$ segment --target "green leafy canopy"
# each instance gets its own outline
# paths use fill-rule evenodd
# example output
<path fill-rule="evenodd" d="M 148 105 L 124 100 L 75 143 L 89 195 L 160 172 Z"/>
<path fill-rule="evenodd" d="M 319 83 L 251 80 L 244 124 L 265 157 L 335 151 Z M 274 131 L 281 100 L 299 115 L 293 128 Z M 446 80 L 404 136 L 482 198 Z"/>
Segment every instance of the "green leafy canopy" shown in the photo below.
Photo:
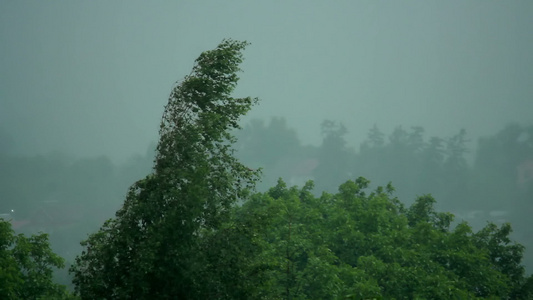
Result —
<path fill-rule="evenodd" d="M 60 285 L 53 282 L 53 269 L 64 267 L 64 260 L 52 251 L 48 239 L 48 235 L 44 233 L 27 237 L 22 234 L 16 235 L 12 228 L 10 223 L 0 218 L 0 299 L 75 299 L 67 291 L 65 286 Z"/>
<path fill-rule="evenodd" d="M 204 52 L 196 59 L 192 72 L 173 88 L 163 114 L 153 173 L 131 186 L 123 206 L 116 214 L 116 218 L 110 220 L 96 233 L 90 236 L 83 244 L 87 249 L 77 259 L 72 269 L 76 290 L 85 298 L 112 299 L 119 298 L 153 299 L 158 298 L 196 298 L 204 285 L 200 276 L 207 266 L 198 238 L 218 229 L 227 216 L 232 205 L 239 199 L 244 198 L 258 177 L 258 172 L 249 169 L 237 161 L 232 154 L 231 144 L 235 141 L 229 131 L 239 127 L 238 120 L 257 100 L 249 97 L 235 98 L 231 96 L 238 80 L 239 65 L 243 59 L 241 52 L 249 43 L 224 39 L 215 49 Z"/>

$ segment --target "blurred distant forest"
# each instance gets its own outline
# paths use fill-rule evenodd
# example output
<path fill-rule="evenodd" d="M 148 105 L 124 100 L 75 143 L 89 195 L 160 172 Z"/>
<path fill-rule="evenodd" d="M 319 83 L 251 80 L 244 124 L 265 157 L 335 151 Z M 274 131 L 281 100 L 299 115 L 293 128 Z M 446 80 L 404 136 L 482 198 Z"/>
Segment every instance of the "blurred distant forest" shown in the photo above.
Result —
<path fill-rule="evenodd" d="M 509 125 L 493 135 L 472 141 L 464 129 L 451 137 L 426 137 L 423 127 L 404 128 L 400 126 L 390 133 L 383 133 L 377 125 L 369 129 L 367 139 L 356 149 L 349 147 L 346 138 L 349 129 L 335 121 L 324 121 L 321 126 L 322 144 L 317 146 L 303 145 L 294 130 L 289 128 L 284 118 L 273 118 L 269 121 L 253 120 L 237 133 L 236 155 L 248 166 L 262 169 L 263 177 L 257 188 L 261 192 L 275 185 L 280 176 L 290 185 L 303 186 L 307 180 L 315 180 L 315 191 L 335 192 L 338 186 L 347 180 L 363 176 L 371 181 L 371 188 L 391 182 L 399 199 L 410 204 L 420 195 L 431 194 L 437 199 L 438 210 L 454 212 L 457 221 L 466 220 L 475 228 L 483 227 L 488 220 L 498 223 L 510 222 L 514 229 L 514 239 L 526 246 L 524 261 L 529 274 L 533 269 L 533 246 L 530 216 L 533 212 L 533 126 Z M 0 130 L 0 214 L 9 215 L 16 231 L 26 233 L 46 232 L 50 234 L 52 249 L 70 263 L 81 250 L 80 241 L 99 228 L 103 221 L 113 216 L 122 203 L 129 186 L 149 173 L 153 165 L 155 144 L 149 146 L 144 155 L 133 157 L 118 166 L 105 157 L 75 159 L 60 153 L 30 157 L 19 156 L 10 152 L 11 138 Z M 61 283 L 70 284 L 65 270 L 59 277 Z"/>
<path fill-rule="evenodd" d="M 317 191 L 335 192 L 341 182 L 363 176 L 371 180 L 376 186 L 392 182 L 400 199 L 413 202 L 417 195 L 431 194 L 438 199 L 442 209 L 455 212 L 476 211 L 521 212 L 532 207 L 533 177 L 533 126 L 509 125 L 492 136 L 480 138 L 476 146 L 463 129 L 452 137 L 426 137 L 422 126 L 406 129 L 398 125 L 390 134 L 383 133 L 376 125 L 369 129 L 367 137 L 358 149 L 349 148 L 346 138 L 348 131 L 342 124 L 331 121 L 324 121 L 321 126 L 322 144 L 318 146 L 305 146 L 300 143 L 296 132 L 288 127 L 283 118 L 274 118 L 267 122 L 256 120 L 251 122 L 238 133 L 237 155 L 246 165 L 263 168 L 264 178 L 258 189 L 265 189 L 274 185 L 279 177 L 295 185 L 302 185 L 308 180 L 314 180 Z M 474 158 L 467 160 L 467 155 L 473 151 Z"/>

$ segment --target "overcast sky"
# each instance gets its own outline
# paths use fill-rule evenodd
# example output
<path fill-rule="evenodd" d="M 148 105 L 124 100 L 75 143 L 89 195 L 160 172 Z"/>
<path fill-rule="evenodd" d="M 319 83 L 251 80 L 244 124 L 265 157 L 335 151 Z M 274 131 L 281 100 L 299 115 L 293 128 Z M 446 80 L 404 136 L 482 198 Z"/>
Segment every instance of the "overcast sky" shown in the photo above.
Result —
<path fill-rule="evenodd" d="M 225 37 L 252 42 L 245 52 L 244 71 L 235 96 L 258 96 L 262 101 L 246 118 L 282 116 L 297 130 L 304 143 L 318 144 L 320 123 L 325 119 L 343 121 L 350 132 L 350 142 L 355 145 L 365 138 L 367 131 L 375 124 L 388 134 L 396 126 L 423 125 L 428 135 L 449 136 L 465 128 L 471 137 L 494 134 L 509 122 L 533 123 L 533 1 L 484 1 L 102 1 L 0 1 L 0 134 L 13 152 L 24 154 L 43 154 L 60 151 L 77 157 L 107 155 L 116 161 L 122 161 L 134 154 L 145 152 L 150 142 L 156 141 L 159 121 L 173 83 L 189 73 L 195 59 L 202 51 L 212 49 Z"/>

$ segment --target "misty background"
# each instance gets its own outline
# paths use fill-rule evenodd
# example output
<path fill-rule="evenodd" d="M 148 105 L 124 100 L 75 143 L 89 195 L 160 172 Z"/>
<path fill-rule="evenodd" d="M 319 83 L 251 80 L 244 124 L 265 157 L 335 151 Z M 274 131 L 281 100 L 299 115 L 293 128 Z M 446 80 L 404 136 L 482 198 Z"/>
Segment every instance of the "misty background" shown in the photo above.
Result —
<path fill-rule="evenodd" d="M 262 100 L 242 122 L 238 155 L 253 168 L 262 167 L 265 177 L 258 190 L 271 187 L 280 176 L 293 185 L 316 179 L 316 192 L 333 191 L 341 182 L 363 175 L 379 186 L 391 180 L 401 201 L 412 203 L 417 195 L 432 193 L 441 207 L 480 227 L 488 219 L 498 222 L 510 221 L 515 229 L 516 239 L 527 246 L 525 262 L 530 274 L 533 267 L 531 216 L 533 204 L 533 117 L 533 2 L 529 1 L 291 1 L 200 1 L 159 1 L 155 4 L 138 1 L 45 2 L 27 1 L 1 1 L 0 12 L 0 214 L 14 210 L 21 231 L 47 230 L 58 253 L 70 260 L 80 251 L 79 240 L 98 228 L 122 203 L 128 187 L 150 171 L 161 115 L 173 84 L 189 73 L 198 54 L 215 47 L 224 38 L 250 41 L 236 95 L 258 97 Z"/>

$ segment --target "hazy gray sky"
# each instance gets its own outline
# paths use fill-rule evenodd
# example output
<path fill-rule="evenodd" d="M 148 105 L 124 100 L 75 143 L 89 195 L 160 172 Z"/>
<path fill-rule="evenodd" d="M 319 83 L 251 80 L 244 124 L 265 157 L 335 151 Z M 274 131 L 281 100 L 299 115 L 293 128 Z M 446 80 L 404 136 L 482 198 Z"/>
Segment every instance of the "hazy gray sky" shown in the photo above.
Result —
<path fill-rule="evenodd" d="M 236 96 L 258 96 L 263 100 L 246 118 L 284 116 L 305 143 L 320 143 L 319 126 L 324 119 L 340 120 L 348 126 L 352 143 L 356 144 L 366 136 L 367 130 L 375 123 L 388 134 L 396 126 L 422 125 L 429 135 L 449 136 L 464 127 L 471 136 L 494 134 L 510 121 L 532 124 L 533 118 L 533 1 L 484 1 L 136 1 L 0 1 L 0 131 L 11 135 L 12 150 L 24 154 L 47 153 L 55 150 L 79 156 L 106 154 L 115 160 L 121 161 L 136 153 L 144 153 L 149 143 L 157 140 L 159 120 L 173 83 L 189 73 L 195 59 L 202 51 L 212 49 L 224 38 L 247 40 L 253 44 L 245 52 L 244 71 Z"/>

